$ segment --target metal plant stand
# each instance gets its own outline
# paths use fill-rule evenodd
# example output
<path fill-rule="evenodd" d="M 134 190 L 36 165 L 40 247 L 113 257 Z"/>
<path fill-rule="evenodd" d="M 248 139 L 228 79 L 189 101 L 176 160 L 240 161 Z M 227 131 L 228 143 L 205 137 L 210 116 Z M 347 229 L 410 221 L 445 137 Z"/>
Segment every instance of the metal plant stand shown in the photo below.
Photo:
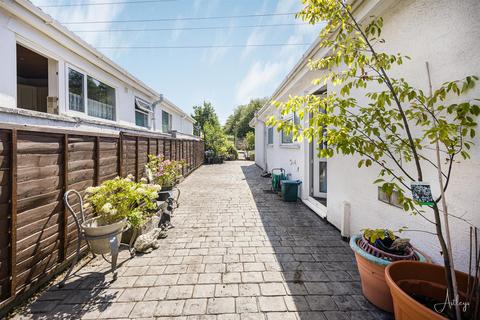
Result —
<path fill-rule="evenodd" d="M 116 280 L 117 276 L 117 260 L 120 246 L 127 246 L 130 253 L 130 258 L 134 256 L 133 243 L 136 237 L 136 229 L 133 230 L 133 235 L 130 240 L 130 243 L 126 244 L 119 242 L 117 238 L 118 235 L 130 229 L 130 225 L 128 224 L 122 229 L 109 234 L 98 236 L 90 236 L 86 235 L 82 227 L 82 224 L 85 220 L 83 205 L 83 200 L 79 192 L 75 190 L 68 190 L 64 195 L 64 202 L 69 211 L 74 219 L 77 230 L 78 238 L 75 256 L 63 280 L 58 285 L 60 288 L 64 286 L 66 281 L 72 273 L 74 267 L 80 258 L 81 252 L 81 242 L 85 240 L 90 251 L 89 240 L 109 239 L 109 242 L 111 254 L 111 259 L 107 259 L 104 254 L 101 254 L 104 260 L 111 264 L 111 271 L 113 274 L 113 279 Z M 80 212 L 79 218 L 73 209 L 69 201 L 69 194 L 74 194 L 79 198 Z M 97 256 L 92 252 L 94 258 Z"/>

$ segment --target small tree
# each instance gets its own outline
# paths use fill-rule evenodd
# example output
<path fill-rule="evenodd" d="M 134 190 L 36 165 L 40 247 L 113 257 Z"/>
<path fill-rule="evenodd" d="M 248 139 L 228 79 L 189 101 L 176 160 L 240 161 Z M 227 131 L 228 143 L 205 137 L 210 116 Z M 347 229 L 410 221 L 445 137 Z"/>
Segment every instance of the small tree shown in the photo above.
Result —
<path fill-rule="evenodd" d="M 449 296 L 458 299 L 450 239 L 449 220 L 452 215 L 448 213 L 444 200 L 451 176 L 452 167 L 459 157 L 467 160 L 476 130 L 476 118 L 480 112 L 480 108 L 474 100 L 462 99 L 463 94 L 473 88 L 478 77 L 466 75 L 465 79 L 450 81 L 427 93 L 409 84 L 406 79 L 391 77 L 390 71 L 393 66 L 399 66 L 410 57 L 404 55 L 381 52 L 380 48 L 385 41 L 381 37 L 382 17 L 374 17 L 365 25 L 360 24 L 354 17 L 350 6 L 343 0 L 303 0 L 305 7 L 296 15 L 313 25 L 323 20 L 327 24 L 321 33 L 321 47 L 330 49 L 327 56 L 309 64 L 312 70 L 323 70 L 323 76 L 314 83 L 330 83 L 339 87 L 339 94 L 331 93 L 324 96 L 312 96 L 292 97 L 287 103 L 276 103 L 283 116 L 295 112 L 302 120 L 311 114 L 306 126 L 271 117 L 269 124 L 287 132 L 293 132 L 295 139 L 316 139 L 321 147 L 319 151 L 321 157 L 331 157 L 335 154 L 356 155 L 360 157 L 357 167 L 378 165 L 379 177 L 375 182 L 388 194 L 396 191 L 400 202 L 406 212 L 422 216 L 434 225 L 436 235 L 441 247 Z M 420 206 L 411 197 L 411 182 L 422 182 L 427 166 L 437 171 L 441 193 L 430 206 L 434 218 L 428 218 Z M 363 104 L 349 95 L 353 88 L 365 91 L 368 102 Z M 448 159 L 446 169 L 442 169 L 440 153 L 445 154 Z M 458 305 L 452 317 L 461 318 Z M 454 97 L 457 103 L 448 103 L 448 99 Z M 443 198 L 442 211 L 439 205 Z"/>
<path fill-rule="evenodd" d="M 210 102 L 204 101 L 202 105 L 196 106 L 193 107 L 194 111 L 192 117 L 196 122 L 195 126 L 196 132 L 199 136 L 203 137 L 205 130 L 205 126 L 207 123 L 214 126 L 220 126 L 219 120 L 214 108 Z"/>
<path fill-rule="evenodd" d="M 248 151 L 253 150 L 254 150 L 255 146 L 255 136 L 254 132 L 248 132 L 246 135 L 246 148 Z"/>

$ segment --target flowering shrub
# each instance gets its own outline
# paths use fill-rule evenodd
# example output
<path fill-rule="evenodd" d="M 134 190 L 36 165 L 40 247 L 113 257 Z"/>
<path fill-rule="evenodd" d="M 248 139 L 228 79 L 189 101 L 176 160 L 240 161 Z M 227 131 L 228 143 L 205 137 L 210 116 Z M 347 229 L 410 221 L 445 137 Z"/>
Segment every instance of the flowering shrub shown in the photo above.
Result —
<path fill-rule="evenodd" d="M 162 155 L 155 156 L 150 154 L 148 157 L 149 161 L 146 166 L 147 176 L 149 181 L 163 187 L 172 187 L 175 183 L 177 177 L 181 175 L 181 169 L 185 162 L 181 161 L 165 160 Z"/>
<path fill-rule="evenodd" d="M 157 207 L 156 199 L 158 196 L 159 186 L 145 184 L 132 181 L 132 175 L 125 178 L 117 177 L 111 180 L 104 181 L 100 186 L 87 188 L 86 192 L 84 208 L 92 207 L 94 211 L 98 216 L 101 223 L 110 224 L 126 218 L 133 227 L 138 227 L 150 216 L 154 213 Z"/>

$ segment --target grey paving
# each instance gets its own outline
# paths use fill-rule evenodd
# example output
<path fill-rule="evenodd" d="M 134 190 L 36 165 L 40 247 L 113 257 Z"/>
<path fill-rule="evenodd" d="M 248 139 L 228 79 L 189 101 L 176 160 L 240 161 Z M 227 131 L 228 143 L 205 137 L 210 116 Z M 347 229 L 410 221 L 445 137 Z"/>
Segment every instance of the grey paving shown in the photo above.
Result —
<path fill-rule="evenodd" d="M 237 161 L 218 165 L 204 166 L 185 179 L 180 186 L 182 192 L 181 203 L 173 218 L 174 229 L 169 231 L 160 248 L 152 253 L 127 260 L 127 253 L 122 251 L 118 279 L 113 283 L 108 270 L 109 264 L 100 259 L 94 259 L 76 273 L 62 290 L 52 286 L 38 296 L 36 300 L 18 310 L 13 318 L 22 319 L 175 319 L 180 320 L 203 319 L 223 320 L 232 319 L 296 319 L 300 320 L 319 319 L 390 319 L 390 316 L 379 311 L 363 298 L 353 254 L 346 243 L 342 241 L 337 230 L 319 218 L 302 203 L 285 203 L 275 194 L 268 192 L 270 180 L 260 177 L 261 170 L 251 162 Z"/>

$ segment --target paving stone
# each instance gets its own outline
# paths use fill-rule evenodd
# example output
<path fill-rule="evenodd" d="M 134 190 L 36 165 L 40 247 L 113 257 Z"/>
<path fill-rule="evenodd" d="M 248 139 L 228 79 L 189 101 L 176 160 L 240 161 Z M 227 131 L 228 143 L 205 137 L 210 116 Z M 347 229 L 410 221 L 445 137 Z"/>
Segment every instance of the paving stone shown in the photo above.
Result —
<path fill-rule="evenodd" d="M 177 316 L 182 314 L 183 309 L 185 302 L 185 300 L 169 300 L 167 301 L 159 301 L 154 313 L 155 316 Z"/>
<path fill-rule="evenodd" d="M 138 301 L 142 301 L 148 289 L 146 288 L 128 288 L 123 291 L 123 292 L 117 301 L 122 302 Z"/>
<path fill-rule="evenodd" d="M 202 315 L 206 313 L 207 301 L 207 299 L 188 299 L 190 300 L 186 300 L 183 312 L 183 314 L 188 315 L 198 315 L 196 314 Z"/>
<path fill-rule="evenodd" d="M 291 311 L 308 311 L 311 309 L 310 308 L 304 296 L 285 296 L 284 299 L 288 310 Z"/>
<path fill-rule="evenodd" d="M 360 306 L 353 297 L 347 295 L 343 295 L 341 296 L 334 296 L 332 297 L 338 307 L 339 310 L 344 311 L 358 311 L 362 309 Z"/>
<path fill-rule="evenodd" d="M 168 291 L 166 298 L 167 299 L 171 300 L 178 299 L 184 299 L 191 298 L 193 293 L 193 290 L 194 286 L 192 285 L 180 285 L 178 286 L 171 286 Z"/>
<path fill-rule="evenodd" d="M 215 285 L 213 284 L 204 284 L 200 285 L 195 285 L 193 293 L 193 297 L 195 298 L 206 297 L 214 297 L 215 291 Z"/>
<path fill-rule="evenodd" d="M 256 297 L 240 297 L 236 298 L 236 312 L 239 313 L 253 313 L 258 312 L 257 300 Z"/>
<path fill-rule="evenodd" d="M 285 311 L 287 310 L 283 297 L 263 297 L 263 296 L 258 298 L 259 302 L 260 310 L 263 312 Z"/>
<path fill-rule="evenodd" d="M 198 282 L 200 284 L 210 284 L 221 283 L 222 276 L 221 273 L 205 273 L 199 275 Z"/>
<path fill-rule="evenodd" d="M 144 318 L 153 317 L 155 312 L 155 309 L 158 303 L 157 301 L 144 301 L 140 302 L 137 302 L 129 316 L 131 318 Z"/>
<path fill-rule="evenodd" d="M 99 317 L 101 319 L 121 318 L 128 317 L 128 316 L 134 307 L 135 306 L 135 302 L 119 302 L 117 303 L 113 303 L 107 306 L 104 310 L 100 312 Z"/>
<path fill-rule="evenodd" d="M 222 263 L 216 263 L 212 264 L 206 264 L 205 267 L 205 271 L 206 273 L 210 273 L 225 272 L 226 270 L 226 265 Z"/>
<path fill-rule="evenodd" d="M 156 286 L 148 288 L 144 298 L 145 301 L 152 300 L 161 300 L 165 299 L 169 288 L 168 286 Z"/>
<path fill-rule="evenodd" d="M 235 299 L 233 298 L 210 298 L 208 300 L 207 313 L 210 314 L 217 314 L 234 313 L 235 311 Z"/>
<path fill-rule="evenodd" d="M 189 285 L 197 283 L 197 282 L 199 275 L 194 273 L 193 274 L 189 273 L 185 274 L 181 274 L 178 279 L 177 284 L 189 284 Z"/>
<path fill-rule="evenodd" d="M 286 295 L 286 292 L 283 284 L 281 283 L 261 283 L 260 286 L 261 294 L 265 296 L 273 296 Z"/>
<path fill-rule="evenodd" d="M 238 284 L 217 284 L 215 288 L 215 297 L 234 297 L 239 295 L 239 293 Z"/>
<path fill-rule="evenodd" d="M 244 266 L 244 270 L 247 271 L 265 271 L 265 267 L 264 263 L 260 263 L 256 262 L 258 263 L 245 263 Z"/>
<path fill-rule="evenodd" d="M 237 272 L 231 272 L 229 273 L 225 273 L 222 275 L 222 279 L 223 283 L 242 283 L 241 274 Z"/>
<path fill-rule="evenodd" d="M 339 310 L 338 309 L 333 299 L 329 296 L 307 296 L 306 298 L 311 310 L 316 311 L 317 311 Z"/>
<path fill-rule="evenodd" d="M 241 316 L 241 320 L 265 320 L 265 317 L 264 313 L 242 313 Z"/>
<path fill-rule="evenodd" d="M 142 275 L 144 276 L 139 276 L 137 280 L 134 284 L 134 287 L 150 287 L 154 285 L 158 277 L 159 276 L 153 275 Z"/>
<path fill-rule="evenodd" d="M 258 284 L 254 284 L 250 283 L 251 284 L 240 284 L 239 287 L 239 295 L 242 296 L 259 296 L 260 294 L 260 289 Z"/>
<path fill-rule="evenodd" d="M 297 318 L 295 313 L 291 312 L 270 312 L 268 313 L 267 314 L 267 320 L 296 320 Z"/>
<path fill-rule="evenodd" d="M 155 283 L 155 285 L 161 285 L 159 286 L 166 285 L 173 285 L 177 283 L 179 276 L 178 274 L 170 274 L 168 275 L 159 275 Z"/>
<path fill-rule="evenodd" d="M 242 282 L 245 283 L 259 283 L 263 281 L 262 273 L 260 272 L 243 272 L 242 274 L 241 272 Z"/>

